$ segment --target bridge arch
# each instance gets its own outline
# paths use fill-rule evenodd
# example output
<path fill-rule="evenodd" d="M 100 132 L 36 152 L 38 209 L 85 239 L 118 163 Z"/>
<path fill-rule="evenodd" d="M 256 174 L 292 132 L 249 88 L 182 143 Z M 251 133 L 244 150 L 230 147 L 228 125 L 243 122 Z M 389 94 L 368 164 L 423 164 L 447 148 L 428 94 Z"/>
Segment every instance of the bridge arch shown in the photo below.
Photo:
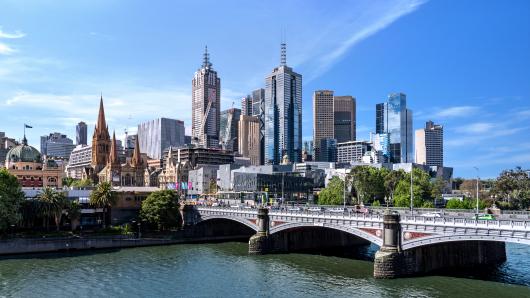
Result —
<path fill-rule="evenodd" d="M 487 241 L 498 242 L 513 243 L 530 245 L 530 239 L 521 238 L 509 236 L 489 235 L 437 235 L 433 236 L 423 237 L 416 240 L 407 241 L 402 244 L 402 250 L 408 250 L 419 247 L 444 243 L 453 242 L 480 241 Z"/>
<path fill-rule="evenodd" d="M 273 235 L 277 234 L 280 232 L 298 228 L 321 228 L 335 230 L 347 233 L 368 241 L 381 247 L 383 243 L 383 239 L 364 231 L 357 228 L 345 226 L 329 224 L 325 224 L 321 223 L 317 224 L 305 222 L 300 223 L 294 222 L 292 223 L 287 223 L 277 226 L 270 228 L 270 234 Z"/>
<path fill-rule="evenodd" d="M 244 218 L 232 217 L 233 216 L 223 215 L 204 215 L 206 216 L 201 216 L 199 220 L 198 219 L 197 224 L 202 223 L 209 221 L 218 219 L 227 220 L 239 223 L 246 226 L 250 228 L 256 232 L 257 230 L 257 226 L 251 222 Z"/>

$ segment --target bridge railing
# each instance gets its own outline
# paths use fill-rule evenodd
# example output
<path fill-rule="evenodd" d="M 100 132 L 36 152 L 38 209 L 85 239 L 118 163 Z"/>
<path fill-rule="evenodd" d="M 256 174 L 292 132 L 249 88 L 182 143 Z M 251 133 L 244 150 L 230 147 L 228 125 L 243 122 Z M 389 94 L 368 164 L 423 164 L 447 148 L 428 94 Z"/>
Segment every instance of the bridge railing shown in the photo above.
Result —
<path fill-rule="evenodd" d="M 492 229 L 515 230 L 530 231 L 530 221 L 520 220 L 508 220 L 504 219 L 494 220 L 485 220 L 464 218 L 452 217 L 444 217 L 438 218 L 434 217 L 414 216 L 407 215 L 401 218 L 401 223 L 416 223 L 432 225 L 439 226 L 439 225 L 446 226 L 476 227 L 480 227 Z"/>

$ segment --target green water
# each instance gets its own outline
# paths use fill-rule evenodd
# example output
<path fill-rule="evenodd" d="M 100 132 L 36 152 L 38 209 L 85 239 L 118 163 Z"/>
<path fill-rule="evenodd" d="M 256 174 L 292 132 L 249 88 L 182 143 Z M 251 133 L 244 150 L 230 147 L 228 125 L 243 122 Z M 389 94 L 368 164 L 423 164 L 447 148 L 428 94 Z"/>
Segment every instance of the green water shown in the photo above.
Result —
<path fill-rule="evenodd" d="M 508 245 L 508 261 L 498 269 L 481 275 L 481 280 L 476 278 L 435 276 L 389 280 L 376 280 L 372 278 L 373 266 L 372 262 L 317 255 L 292 254 L 259 256 L 247 256 L 247 243 L 225 243 L 221 244 L 180 245 L 127 249 L 115 251 L 100 251 L 93 253 L 50 254 L 4 258 L 0 260 L 0 297 L 530 297 L 530 246 Z"/>

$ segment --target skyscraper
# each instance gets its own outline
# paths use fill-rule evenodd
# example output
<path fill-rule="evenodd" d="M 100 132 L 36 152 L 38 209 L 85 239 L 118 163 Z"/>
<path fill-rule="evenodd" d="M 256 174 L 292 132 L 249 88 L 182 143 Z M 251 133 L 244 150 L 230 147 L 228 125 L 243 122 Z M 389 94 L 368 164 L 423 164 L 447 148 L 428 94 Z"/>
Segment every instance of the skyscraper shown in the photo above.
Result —
<path fill-rule="evenodd" d="M 388 96 L 387 102 L 378 104 L 376 106 L 376 134 L 388 133 L 390 141 L 390 162 L 395 163 L 400 163 L 413 162 L 413 146 L 412 123 L 412 111 L 406 108 L 406 95 L 402 93 L 393 93 Z"/>
<path fill-rule="evenodd" d="M 206 47 L 201 68 L 196 71 L 192 83 L 192 142 L 201 147 L 213 147 L 215 148 L 219 146 L 220 114 L 220 78 L 217 77 L 217 72 L 213 70 Z"/>
<path fill-rule="evenodd" d="M 279 164 L 283 156 L 287 155 L 289 161 L 294 162 L 300 162 L 302 149 L 302 76 L 294 71 L 286 65 L 286 46 L 284 42 L 281 45 L 281 61 L 280 66 L 274 68 L 271 74 L 266 77 L 265 100 L 265 164 Z"/>
<path fill-rule="evenodd" d="M 87 145 L 87 126 L 85 122 L 79 122 L 76 127 L 76 145 Z"/>
<path fill-rule="evenodd" d="M 334 98 L 333 91 L 329 90 L 316 90 L 313 95 L 313 141 L 315 145 L 315 161 L 331 161 L 327 158 L 331 155 L 326 152 L 324 153 L 321 149 L 322 144 L 329 144 L 332 142 L 327 142 L 323 143 L 323 140 L 328 139 L 334 139 Z"/>
<path fill-rule="evenodd" d="M 241 115 L 241 110 L 236 108 L 231 108 L 221 112 L 220 117 L 220 143 L 223 149 L 236 152 L 238 151 L 238 123 L 240 119 Z"/>
<path fill-rule="evenodd" d="M 247 95 L 241 99 L 241 115 L 250 116 L 252 116 L 253 112 L 252 99 L 250 95 Z"/>
<path fill-rule="evenodd" d="M 335 96 L 333 103 L 334 125 L 334 137 L 337 141 L 339 143 L 347 142 L 356 140 L 356 101 L 354 97 L 350 96 Z"/>
<path fill-rule="evenodd" d="M 164 118 L 159 118 L 142 123 L 138 125 L 137 139 L 140 146 L 140 151 L 146 153 L 151 159 L 161 159 L 163 151 L 171 146 L 174 147 L 179 147 L 185 145 L 185 131 L 184 122 L 180 120 Z"/>
<path fill-rule="evenodd" d="M 443 166 L 443 126 L 435 124 L 431 121 L 427 121 L 424 129 L 420 129 L 416 130 L 415 135 L 415 159 L 416 163 L 431 166 Z"/>
<path fill-rule="evenodd" d="M 75 147 L 72 140 L 65 135 L 58 132 L 54 132 L 46 136 L 41 136 L 41 154 L 50 157 L 69 158 L 72 151 Z"/>
<path fill-rule="evenodd" d="M 265 150 L 265 89 L 260 88 L 252 91 L 252 116 L 258 117 L 259 121 L 259 131 L 260 129 L 259 142 L 260 146 L 259 147 L 260 153 L 259 151 L 260 160 L 259 164 L 262 165 L 264 164 Z"/>
<path fill-rule="evenodd" d="M 252 116 L 248 116 L 242 115 L 239 121 L 238 137 L 239 147 L 239 153 L 244 157 L 250 158 L 251 164 L 254 165 L 260 165 L 261 161 L 260 140 L 260 125 L 258 117 Z"/>

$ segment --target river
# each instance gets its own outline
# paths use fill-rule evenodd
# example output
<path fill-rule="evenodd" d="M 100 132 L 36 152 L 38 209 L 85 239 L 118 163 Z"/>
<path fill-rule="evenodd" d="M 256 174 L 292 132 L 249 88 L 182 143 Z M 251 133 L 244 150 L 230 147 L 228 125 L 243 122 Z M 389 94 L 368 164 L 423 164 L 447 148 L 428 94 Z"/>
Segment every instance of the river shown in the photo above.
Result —
<path fill-rule="evenodd" d="M 464 273 L 459 277 L 434 276 L 384 280 L 373 280 L 373 263 L 369 261 L 326 256 L 302 254 L 290 254 L 259 256 L 247 256 L 248 244 L 233 242 L 232 243 L 179 245 L 125 249 L 121 250 L 56 254 L 48 254 L 7 257 L 0 258 L 0 297 L 291 297 L 488 297 L 530 297 L 530 246 L 507 244 L 508 261 L 496 270 L 485 272 L 479 277 L 472 278 Z M 371 246 L 367 252 L 369 256 L 375 248 Z"/>

